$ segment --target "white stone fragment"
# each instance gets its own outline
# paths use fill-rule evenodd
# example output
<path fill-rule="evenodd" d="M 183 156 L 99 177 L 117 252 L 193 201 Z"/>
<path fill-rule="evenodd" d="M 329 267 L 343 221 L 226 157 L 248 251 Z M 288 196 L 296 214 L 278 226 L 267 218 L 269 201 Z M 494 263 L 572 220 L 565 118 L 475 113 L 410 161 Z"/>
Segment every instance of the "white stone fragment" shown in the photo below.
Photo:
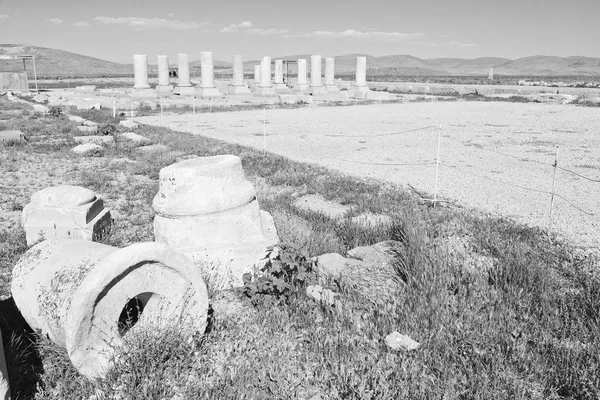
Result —
<path fill-rule="evenodd" d="M 26 233 L 27 244 L 30 245 L 44 239 L 61 238 L 73 238 L 91 240 L 96 240 L 102 236 L 111 223 L 111 218 L 109 210 L 105 209 L 103 201 L 90 190 L 82 187 L 66 185 L 46 188 L 34 193 L 30 201 L 24 208 L 22 212 L 22 224 Z"/>
<path fill-rule="evenodd" d="M 389 347 L 393 350 L 401 350 L 410 351 L 418 349 L 421 345 L 408 336 L 400 333 L 396 331 L 394 331 L 385 338 L 385 341 L 388 347 Z"/>
<path fill-rule="evenodd" d="M 177 327 L 181 333 L 190 339 L 197 333 L 203 333 L 206 327 L 208 304 L 207 290 L 200 271 L 187 257 L 169 247 L 156 243 L 138 243 L 122 249 L 83 240 L 56 239 L 42 242 L 33 247 L 22 257 L 13 270 L 11 291 L 16 304 L 28 324 L 34 329 L 49 337 L 54 343 L 65 349 L 71 361 L 81 374 L 89 378 L 103 378 L 108 368 L 116 347 L 120 345 L 126 336 L 146 330 L 158 330 L 168 325 Z"/>
<path fill-rule="evenodd" d="M 239 157 L 228 155 L 209 157 L 201 157 L 183 161 L 161 169 L 159 177 L 159 191 L 152 202 L 156 215 L 154 221 L 155 241 L 169 245 L 191 256 L 197 264 L 225 286 L 241 286 L 243 274 L 252 271 L 255 263 L 263 256 L 265 248 L 279 242 L 271 215 L 259 209 L 254 187 L 245 178 Z M 213 270 L 206 266 L 211 263 L 216 265 Z"/>
<path fill-rule="evenodd" d="M 129 129 L 134 129 L 138 127 L 139 125 L 133 121 L 131 120 L 123 120 L 119 122 L 119 125 L 123 126 Z"/>
<path fill-rule="evenodd" d="M 102 156 L 104 152 L 104 148 L 96 144 L 92 143 L 87 143 L 76 146 L 71 150 L 77 154 L 85 156 Z"/>

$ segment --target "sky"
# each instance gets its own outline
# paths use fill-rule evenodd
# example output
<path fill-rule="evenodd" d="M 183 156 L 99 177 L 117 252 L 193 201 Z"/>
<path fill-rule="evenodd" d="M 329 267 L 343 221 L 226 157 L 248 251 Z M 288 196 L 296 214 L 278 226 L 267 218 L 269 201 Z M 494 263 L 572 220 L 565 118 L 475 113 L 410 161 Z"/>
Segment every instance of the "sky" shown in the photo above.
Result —
<path fill-rule="evenodd" d="M 502 57 L 513 59 L 532 55 L 581 56 L 600 57 L 600 0 L 359 0 L 303 0 L 280 1 L 264 0 L 218 0 L 214 1 L 150 0 L 141 1 L 115 0 L 0 0 L 0 44 L 25 44 L 59 49 L 121 63 L 132 63 L 132 54 L 147 54 L 151 63 L 156 63 L 156 54 L 166 54 L 174 61 L 177 53 L 189 53 L 191 61 L 199 59 L 201 51 L 212 51 L 216 60 L 230 61 L 233 54 L 242 54 L 247 61 L 267 55 L 274 57 L 299 54 L 319 54 L 325 57 L 357 53 L 375 55 L 407 54 L 422 58 L 457 57 L 461 58 Z"/>

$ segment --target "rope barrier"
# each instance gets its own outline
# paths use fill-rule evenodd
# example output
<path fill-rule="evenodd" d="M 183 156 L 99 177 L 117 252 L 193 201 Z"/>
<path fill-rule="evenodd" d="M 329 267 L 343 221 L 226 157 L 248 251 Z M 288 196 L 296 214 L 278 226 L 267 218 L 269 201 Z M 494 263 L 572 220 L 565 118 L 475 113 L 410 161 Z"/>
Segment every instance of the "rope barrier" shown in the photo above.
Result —
<path fill-rule="evenodd" d="M 586 180 L 596 183 L 600 183 L 600 179 L 594 179 L 580 174 L 571 170 L 558 166 L 557 167 L 557 168 L 563 171 L 570 173 L 579 177 Z"/>

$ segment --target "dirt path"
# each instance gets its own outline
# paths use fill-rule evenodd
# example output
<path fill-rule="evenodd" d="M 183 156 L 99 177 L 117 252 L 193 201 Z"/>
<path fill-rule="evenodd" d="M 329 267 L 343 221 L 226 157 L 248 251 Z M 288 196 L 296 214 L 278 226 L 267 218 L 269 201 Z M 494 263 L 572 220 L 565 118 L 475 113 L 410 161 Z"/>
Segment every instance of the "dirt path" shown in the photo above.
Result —
<path fill-rule="evenodd" d="M 430 102 L 419 103 L 339 107 L 310 107 L 294 110 L 266 110 L 266 124 L 263 123 L 263 111 L 255 111 L 202 114 L 197 116 L 197 133 L 206 136 L 270 151 L 300 161 L 313 163 L 358 176 L 364 176 L 411 186 L 431 197 L 435 187 L 438 126 L 442 126 L 438 196 L 494 214 L 500 214 L 530 225 L 546 228 L 549 224 L 555 152 L 559 147 L 558 166 L 600 181 L 600 116 L 599 109 L 557 105 L 475 102 Z M 575 244 L 600 247 L 600 182 L 592 182 L 560 168 L 557 172 L 552 228 Z M 171 115 L 164 117 L 165 125 L 178 131 L 193 132 L 192 115 Z M 160 117 L 144 117 L 136 119 L 141 123 L 161 125 Z"/>

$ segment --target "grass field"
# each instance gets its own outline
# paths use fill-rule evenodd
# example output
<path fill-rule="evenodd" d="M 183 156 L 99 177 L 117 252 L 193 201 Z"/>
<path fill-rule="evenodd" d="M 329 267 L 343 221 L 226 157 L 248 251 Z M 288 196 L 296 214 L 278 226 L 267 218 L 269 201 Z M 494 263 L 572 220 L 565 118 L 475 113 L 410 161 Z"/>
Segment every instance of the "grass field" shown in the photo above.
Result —
<path fill-rule="evenodd" d="M 597 260 L 546 234 L 508 219 L 484 217 L 474 210 L 456 206 L 432 208 L 398 186 L 353 178 L 322 168 L 241 146 L 155 127 L 144 127 L 139 133 L 171 149 L 149 155 L 139 154 L 128 144 L 117 140 L 100 158 L 80 158 L 70 152 L 77 131 L 72 121 L 33 114 L 25 105 L 10 103 L 0 96 L 0 129 L 21 129 L 30 139 L 25 143 L 0 143 L 0 174 L 4 177 L 0 193 L 0 270 L 2 274 L 3 311 L 0 320 L 14 398 L 63 399 L 270 399 L 434 399 L 597 399 L 600 395 L 600 277 Z M 404 248 L 397 287 L 386 293 L 365 293 L 344 280 L 331 285 L 342 301 L 338 308 L 318 303 L 305 295 L 300 284 L 297 291 L 267 293 L 249 298 L 241 291 L 214 293 L 210 328 L 200 342 L 188 342 L 172 327 L 128 337 L 118 362 L 104 380 L 89 382 L 73 369 L 64 350 L 19 324 L 9 294 L 11 269 L 27 248 L 18 218 L 31 193 L 48 186 L 69 183 L 93 189 L 113 212 L 116 225 L 105 242 L 118 247 L 153 239 L 151 202 L 158 189 L 158 171 L 185 155 L 207 156 L 232 153 L 241 157 L 247 178 L 256 185 L 260 206 L 273 215 L 287 261 L 310 265 L 311 257 L 330 252 L 344 253 L 350 249 L 387 240 L 402 241 Z M 352 221 L 352 213 L 340 219 L 295 207 L 292 200 L 310 192 L 366 212 L 390 216 L 391 224 L 368 228 Z M 422 345 L 413 352 L 392 352 L 383 341 L 392 330 L 408 335 Z M 118 126 L 108 111 L 69 112 L 89 119 Z"/>

